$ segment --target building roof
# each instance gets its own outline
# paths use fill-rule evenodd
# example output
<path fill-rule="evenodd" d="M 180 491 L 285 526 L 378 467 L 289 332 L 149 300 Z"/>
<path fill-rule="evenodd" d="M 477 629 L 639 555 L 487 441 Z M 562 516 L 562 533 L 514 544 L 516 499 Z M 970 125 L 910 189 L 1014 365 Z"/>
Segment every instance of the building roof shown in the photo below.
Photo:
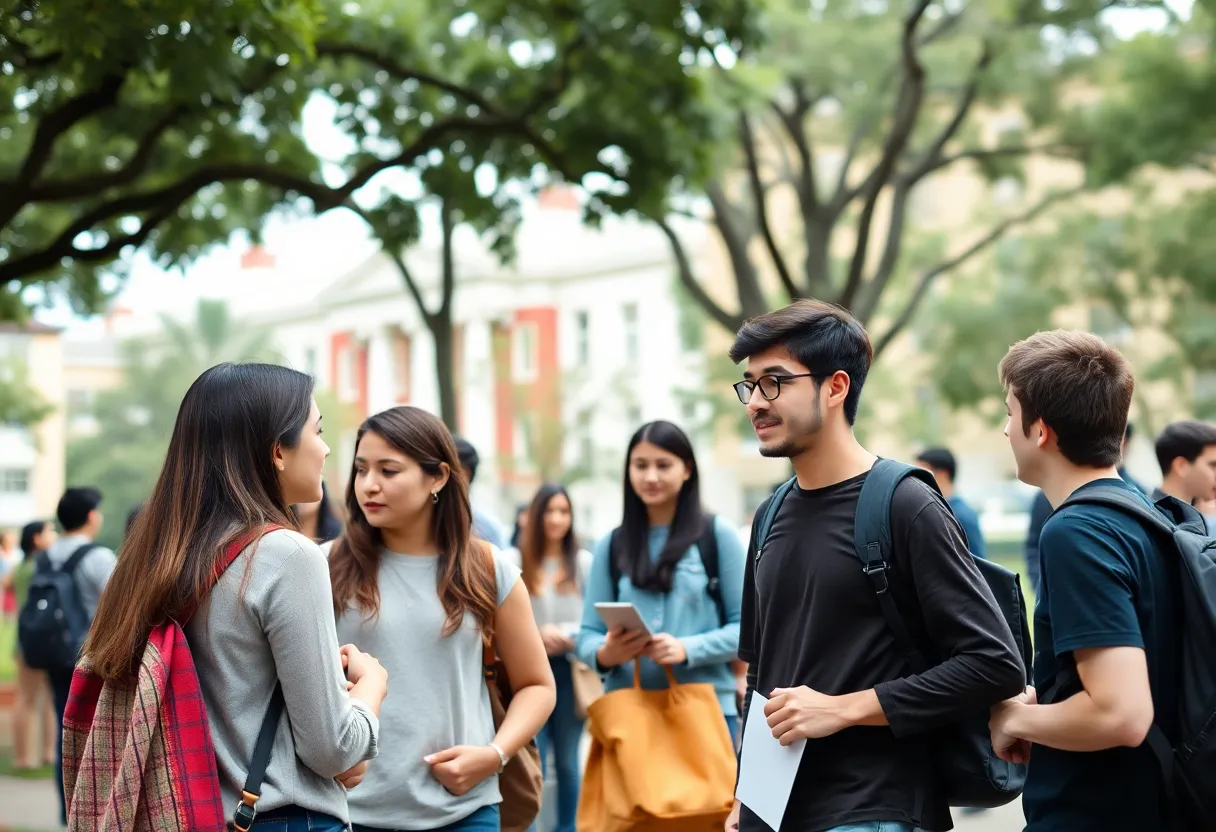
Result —
<path fill-rule="evenodd" d="M 61 328 L 48 325 L 32 319 L 25 322 L 5 321 L 0 321 L 0 334 L 57 334 L 61 332 Z"/>

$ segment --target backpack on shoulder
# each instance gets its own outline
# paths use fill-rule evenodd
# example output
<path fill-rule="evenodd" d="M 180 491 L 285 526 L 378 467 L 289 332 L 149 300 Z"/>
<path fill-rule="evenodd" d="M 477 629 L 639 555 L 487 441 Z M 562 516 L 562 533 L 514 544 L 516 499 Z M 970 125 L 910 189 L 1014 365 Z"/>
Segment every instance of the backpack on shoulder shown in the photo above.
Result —
<path fill-rule="evenodd" d="M 136 675 L 125 680 L 105 680 L 91 670 L 87 654 L 75 669 L 63 723 L 63 779 L 70 832 L 95 832 L 102 829 L 123 832 L 227 832 L 229 822 L 239 832 L 247 832 L 256 817 L 257 802 L 284 705 L 281 686 L 275 687 L 253 751 L 240 803 L 235 807 L 223 807 L 215 754 L 201 687 L 183 627 L 188 615 L 180 623 L 170 620 L 157 624 L 148 637 Z M 248 534 L 229 545 L 217 566 L 212 585 L 255 537 Z"/>
<path fill-rule="evenodd" d="M 883 617 L 913 674 L 920 674 L 937 663 L 917 646 L 889 590 L 891 556 L 893 547 L 890 518 L 892 498 L 899 483 L 912 476 L 939 490 L 932 473 L 892 460 L 879 458 L 864 481 L 855 515 L 854 546 L 862 570 L 874 589 Z M 942 730 L 941 739 L 936 743 L 934 763 L 950 806 L 973 808 L 993 808 L 1010 803 L 1022 793 L 1028 766 L 999 759 L 991 745 L 988 708 Z M 1028 615 L 1018 575 L 990 561 L 975 559 L 976 566 L 987 583 L 1010 630 L 1028 673 L 1033 659 Z M 759 514 L 755 539 L 758 559 L 781 504 L 795 483 L 794 477 L 777 488 Z"/>
<path fill-rule="evenodd" d="M 54 567 L 46 552 L 39 553 L 36 560 L 36 570 L 30 584 L 27 600 L 19 613 L 18 639 L 24 661 L 30 668 L 56 674 L 68 674 L 73 670 L 89 630 L 90 617 L 82 602 L 74 573 L 86 556 L 100 546 L 90 542 L 77 547 L 61 567 Z"/>
<path fill-rule="evenodd" d="M 1165 555 L 1178 560 L 1180 573 L 1178 622 L 1180 651 L 1180 670 L 1178 708 L 1180 734 L 1176 744 L 1154 723 L 1145 741 L 1158 760 L 1172 822 L 1181 830 L 1216 830 L 1216 538 L 1209 536 L 1204 519 L 1195 508 L 1169 496 L 1157 502 L 1155 510 L 1118 487 L 1094 486 L 1068 498 L 1061 506 L 1083 504 L 1107 506 L 1137 519 L 1162 542 Z M 1063 689 L 1080 685 L 1074 667 L 1065 669 L 1042 701 L 1049 702 Z M 1155 708 L 1166 703 L 1154 703 Z"/>

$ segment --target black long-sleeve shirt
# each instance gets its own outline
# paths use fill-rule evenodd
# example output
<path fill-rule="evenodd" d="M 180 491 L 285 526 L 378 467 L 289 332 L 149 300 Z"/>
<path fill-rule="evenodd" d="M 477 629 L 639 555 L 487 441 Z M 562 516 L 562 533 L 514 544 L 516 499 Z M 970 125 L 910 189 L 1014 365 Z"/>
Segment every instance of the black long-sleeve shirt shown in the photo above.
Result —
<path fill-rule="evenodd" d="M 915 641 L 935 664 L 922 674 L 912 675 L 884 619 L 871 584 L 862 572 L 853 541 L 854 518 L 865 475 L 810 492 L 795 487 L 782 503 L 759 560 L 749 551 L 742 609 L 740 658 L 748 662 L 751 687 L 768 696 L 774 688 L 803 686 L 834 696 L 875 688 L 890 727 L 857 727 L 808 743 L 780 832 L 813 832 L 853 823 L 897 820 L 933 832 L 951 827 L 948 806 L 930 765 L 935 729 L 1021 692 L 1026 678 L 1013 638 L 970 554 L 963 533 L 944 499 L 924 483 L 910 478 L 897 486 L 892 505 L 891 591 Z M 761 832 L 765 824 L 744 808 L 741 832 Z"/>

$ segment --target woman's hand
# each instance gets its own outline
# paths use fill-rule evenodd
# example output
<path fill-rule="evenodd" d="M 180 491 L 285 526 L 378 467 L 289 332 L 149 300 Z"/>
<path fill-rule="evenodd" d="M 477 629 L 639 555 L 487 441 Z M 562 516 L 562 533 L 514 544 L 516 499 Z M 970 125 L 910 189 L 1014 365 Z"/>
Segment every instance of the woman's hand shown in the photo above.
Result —
<path fill-rule="evenodd" d="M 574 640 L 562 632 L 562 630 L 554 625 L 546 625 L 541 627 L 539 631 L 547 653 L 551 657 L 563 656 L 573 650 L 575 646 Z"/>
<path fill-rule="evenodd" d="M 605 643 L 597 650 L 596 658 L 601 667 L 607 668 L 621 665 L 635 659 L 645 651 L 651 639 L 649 633 L 644 630 L 628 632 L 621 628 L 614 628 L 608 632 Z"/>
<path fill-rule="evenodd" d="M 480 783 L 497 773 L 501 766 L 501 759 L 494 747 L 488 746 L 458 746 L 425 757 L 424 761 L 430 766 L 433 775 L 447 791 L 457 796 L 464 795 Z"/>
<path fill-rule="evenodd" d="M 679 665 L 687 661 L 687 652 L 682 643 L 674 636 L 665 633 L 654 636 L 645 649 L 645 655 L 657 664 L 664 666 Z"/>
<path fill-rule="evenodd" d="M 348 790 L 358 785 L 363 779 L 368 769 L 368 761 L 363 761 L 339 775 L 335 778 L 342 786 Z"/>
<path fill-rule="evenodd" d="M 386 683 L 388 679 L 388 673 L 375 657 L 361 651 L 351 643 L 340 647 L 342 663 L 349 681 L 356 685 L 366 677 L 373 679 L 380 679 Z"/>

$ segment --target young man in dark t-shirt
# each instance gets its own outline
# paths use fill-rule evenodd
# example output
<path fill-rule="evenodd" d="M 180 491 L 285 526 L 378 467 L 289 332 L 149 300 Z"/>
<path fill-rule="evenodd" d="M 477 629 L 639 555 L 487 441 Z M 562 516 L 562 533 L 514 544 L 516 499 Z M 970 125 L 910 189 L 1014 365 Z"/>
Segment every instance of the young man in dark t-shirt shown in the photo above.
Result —
<path fill-rule="evenodd" d="M 896 489 L 891 510 L 891 592 L 919 646 L 944 660 L 921 675 L 912 675 L 854 550 L 854 518 L 862 486 L 876 458 L 858 443 L 851 429 L 872 357 L 870 341 L 860 324 L 840 308 L 811 300 L 750 320 L 739 332 L 730 357 L 748 364 L 736 391 L 747 407 L 764 456 L 790 458 L 798 483 L 782 502 L 760 556 L 753 533 L 745 572 L 739 656 L 748 664 L 748 688 L 769 698 L 764 711 L 770 731 L 784 744 L 808 739 L 780 832 L 819 832 L 844 828 L 898 832 L 947 830 L 951 825 L 949 807 L 931 767 L 935 729 L 1022 692 L 1026 678 L 1013 638 L 973 560 L 958 522 L 939 493 L 918 479 L 905 479 Z M 736 804 L 726 827 L 741 832 L 765 832 L 769 828 L 749 810 Z"/>
<path fill-rule="evenodd" d="M 1045 522 L 1040 541 L 1041 581 L 1035 615 L 1035 689 L 1046 696 L 1062 670 L 1075 669 L 1075 680 L 1051 694 L 1053 704 L 1039 705 L 1034 696 L 1015 699 L 994 709 L 991 725 L 994 747 L 1004 755 L 1030 755 L 1029 775 L 1022 797 L 1028 832 L 1140 832 L 1163 829 L 1159 770 L 1151 750 L 1142 744 L 1154 719 L 1171 740 L 1178 732 L 1174 710 L 1164 704 L 1176 701 L 1178 666 L 1175 602 L 1177 567 L 1139 522 L 1116 509 L 1093 505 L 1060 506 L 1070 495 L 1100 486 L 1115 487 L 1149 501 L 1119 476 L 1121 442 L 1135 383 L 1130 368 L 1119 352 L 1088 332 L 1044 332 L 1013 346 L 999 367 L 1010 417 L 1006 429 L 1020 480 L 1041 488 L 1056 511 Z"/>

